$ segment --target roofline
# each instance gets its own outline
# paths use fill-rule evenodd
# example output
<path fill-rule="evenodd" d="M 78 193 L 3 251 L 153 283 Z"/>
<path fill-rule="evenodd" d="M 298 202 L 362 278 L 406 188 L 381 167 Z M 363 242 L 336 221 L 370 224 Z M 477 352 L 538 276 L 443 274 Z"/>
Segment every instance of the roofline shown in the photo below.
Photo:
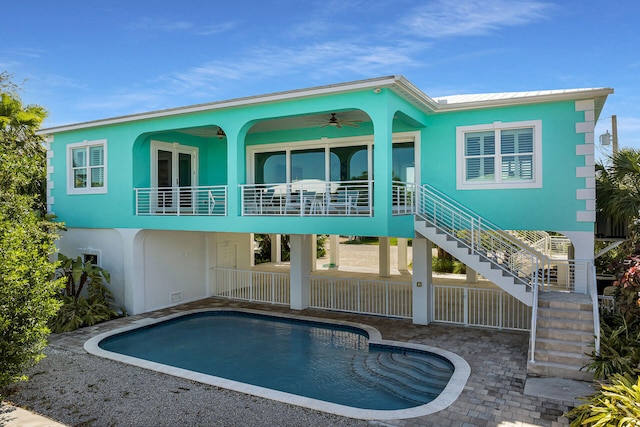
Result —
<path fill-rule="evenodd" d="M 600 99 L 605 100 L 607 96 L 614 93 L 613 88 L 596 88 L 592 89 L 571 89 L 556 93 L 540 95 L 532 95 L 491 100 L 487 100 L 458 103 L 437 103 L 438 111 L 460 111 L 474 109 L 494 107 L 550 102 L 568 100 Z"/>
<path fill-rule="evenodd" d="M 305 97 L 347 92 L 358 90 L 393 86 L 397 81 L 406 79 L 396 76 L 388 76 L 350 82 L 309 88 L 278 92 L 270 94 L 253 96 L 193 105 L 122 116 L 53 127 L 41 129 L 40 133 L 50 134 L 99 126 L 124 123 L 171 116 L 243 106 L 252 105 Z"/>
<path fill-rule="evenodd" d="M 191 113 L 267 103 L 313 96 L 325 95 L 386 87 L 407 98 L 420 108 L 430 110 L 434 112 L 451 112 L 487 108 L 568 100 L 596 99 L 596 121 L 601 111 L 607 96 L 615 91 L 611 88 L 582 89 L 568 90 L 557 93 L 541 95 L 534 95 L 501 99 L 476 101 L 461 103 L 440 103 L 431 98 L 401 75 L 395 75 L 343 83 L 273 93 L 193 105 L 103 119 L 41 129 L 38 133 L 43 134 L 52 134 L 95 127 L 187 114 Z"/>

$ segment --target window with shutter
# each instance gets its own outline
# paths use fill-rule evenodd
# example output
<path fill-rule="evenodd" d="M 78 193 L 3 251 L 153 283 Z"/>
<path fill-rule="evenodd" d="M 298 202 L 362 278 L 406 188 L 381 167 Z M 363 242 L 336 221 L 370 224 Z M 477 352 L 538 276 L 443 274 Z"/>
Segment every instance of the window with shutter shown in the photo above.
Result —
<path fill-rule="evenodd" d="M 457 189 L 531 188 L 538 188 L 542 186 L 541 165 L 541 121 L 534 121 L 505 123 L 497 122 L 490 125 L 481 125 L 463 126 L 457 128 Z"/>
<path fill-rule="evenodd" d="M 106 140 L 96 140 L 70 144 L 67 146 L 68 170 L 68 174 L 67 193 L 72 194 L 95 193 L 106 193 Z"/>

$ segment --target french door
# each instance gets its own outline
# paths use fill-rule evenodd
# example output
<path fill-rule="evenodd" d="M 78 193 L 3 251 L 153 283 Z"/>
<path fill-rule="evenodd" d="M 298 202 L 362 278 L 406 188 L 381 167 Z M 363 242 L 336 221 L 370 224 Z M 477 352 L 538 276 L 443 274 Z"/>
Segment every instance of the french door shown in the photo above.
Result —
<path fill-rule="evenodd" d="M 152 179 L 153 187 L 157 188 L 157 199 L 156 206 L 159 211 L 187 211 L 192 209 L 194 200 L 193 186 L 197 181 L 197 148 L 168 143 L 154 142 L 152 153 Z"/>

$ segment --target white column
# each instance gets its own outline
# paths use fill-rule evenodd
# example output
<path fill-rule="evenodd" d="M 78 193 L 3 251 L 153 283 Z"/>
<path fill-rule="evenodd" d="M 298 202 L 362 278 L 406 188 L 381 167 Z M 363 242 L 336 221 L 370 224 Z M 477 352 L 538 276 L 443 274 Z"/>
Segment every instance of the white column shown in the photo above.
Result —
<path fill-rule="evenodd" d="M 388 277 L 391 275 L 390 262 L 390 241 L 389 237 L 379 237 L 379 273 L 380 277 Z"/>
<path fill-rule="evenodd" d="M 339 235 L 330 235 L 329 262 L 330 267 L 337 268 L 340 262 L 340 250 Z"/>
<path fill-rule="evenodd" d="M 281 234 L 270 234 L 271 248 L 271 262 L 281 263 Z"/>
<path fill-rule="evenodd" d="M 311 235 L 310 243 L 311 247 L 311 258 L 312 256 L 311 265 L 311 272 L 315 272 L 317 269 L 317 235 L 313 234 L 314 235 Z"/>
<path fill-rule="evenodd" d="M 413 280 L 412 285 L 413 323 L 425 325 L 429 323 L 432 319 L 431 307 L 432 283 L 432 270 L 431 266 L 432 256 L 432 243 L 421 235 L 416 232 L 413 242 Z"/>
<path fill-rule="evenodd" d="M 255 241 L 255 237 L 254 233 L 249 233 L 249 243 L 248 241 L 249 247 L 249 255 L 250 253 L 249 262 L 249 266 L 250 268 L 255 266 L 255 252 L 254 247 Z"/>
<path fill-rule="evenodd" d="M 310 289 L 310 283 L 309 276 L 311 272 L 312 255 L 311 254 L 311 235 L 299 235 L 291 234 L 290 239 L 290 307 L 295 310 L 302 310 L 308 307 L 309 303 Z"/>
<path fill-rule="evenodd" d="M 408 270 L 407 246 L 407 238 L 397 238 L 397 270 L 404 272 Z"/>
<path fill-rule="evenodd" d="M 468 266 L 466 266 L 466 282 L 469 283 L 477 283 L 478 281 L 478 273 L 474 270 L 472 269 Z"/>
<path fill-rule="evenodd" d="M 145 291 L 144 260 L 144 233 L 139 229 L 116 229 L 123 241 L 123 246 L 124 294 L 124 303 L 126 311 L 130 315 L 142 313 L 145 311 Z"/>
<path fill-rule="evenodd" d="M 570 239 L 573 246 L 573 257 L 576 261 L 575 276 L 575 293 L 588 293 L 591 285 L 595 278 L 593 275 L 591 265 L 594 259 L 594 232 L 564 232 L 563 234 Z"/>

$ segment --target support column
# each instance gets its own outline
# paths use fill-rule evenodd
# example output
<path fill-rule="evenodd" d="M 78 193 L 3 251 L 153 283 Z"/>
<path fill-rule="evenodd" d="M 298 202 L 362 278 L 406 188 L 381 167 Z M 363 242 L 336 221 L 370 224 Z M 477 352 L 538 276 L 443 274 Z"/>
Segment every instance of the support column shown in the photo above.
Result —
<path fill-rule="evenodd" d="M 311 259 L 312 257 L 311 264 L 311 272 L 315 272 L 317 269 L 317 235 L 313 234 L 312 236 L 311 234 L 311 243 L 310 241 L 311 247 Z"/>
<path fill-rule="evenodd" d="M 339 235 L 335 235 L 331 234 L 330 239 L 329 264 L 330 268 L 338 268 L 340 261 L 340 250 Z"/>
<path fill-rule="evenodd" d="M 407 245 L 407 238 L 397 238 L 397 267 L 398 271 L 405 272 L 408 270 Z"/>
<path fill-rule="evenodd" d="M 309 306 L 310 294 L 310 278 L 312 257 L 311 252 L 311 235 L 298 235 L 292 234 L 290 238 L 290 307 L 295 310 L 303 310 Z"/>
<path fill-rule="evenodd" d="M 123 258 L 124 282 L 124 303 L 126 311 L 130 315 L 142 313 L 145 311 L 145 288 L 144 265 L 144 232 L 139 229 L 116 229 L 123 241 L 123 249 L 122 254 Z"/>
<path fill-rule="evenodd" d="M 466 282 L 469 283 L 477 283 L 478 281 L 478 273 L 474 270 L 472 269 L 468 266 L 466 266 Z"/>
<path fill-rule="evenodd" d="M 413 323 L 416 324 L 427 325 L 432 321 L 433 317 L 431 304 L 432 290 L 433 286 L 432 281 L 432 242 L 416 232 L 413 242 L 413 272 L 412 293 Z"/>
<path fill-rule="evenodd" d="M 271 246 L 271 254 L 270 256 L 271 262 L 281 263 L 281 252 L 282 254 L 281 245 L 281 234 L 272 234 L 268 236 L 270 236 Z"/>
<path fill-rule="evenodd" d="M 592 266 L 594 259 L 594 232 L 564 232 L 563 234 L 571 240 L 572 248 L 569 253 L 569 259 L 573 259 L 576 261 L 574 277 L 575 283 L 575 293 L 589 293 L 589 290 L 595 281 L 593 274 Z"/>
<path fill-rule="evenodd" d="M 250 259 L 249 265 L 250 267 L 251 268 L 255 266 L 255 237 L 254 233 L 249 233 L 249 254 L 251 254 Z"/>
<path fill-rule="evenodd" d="M 391 273 L 390 264 L 390 241 L 389 237 L 379 237 L 379 273 L 380 277 L 390 277 Z"/>

